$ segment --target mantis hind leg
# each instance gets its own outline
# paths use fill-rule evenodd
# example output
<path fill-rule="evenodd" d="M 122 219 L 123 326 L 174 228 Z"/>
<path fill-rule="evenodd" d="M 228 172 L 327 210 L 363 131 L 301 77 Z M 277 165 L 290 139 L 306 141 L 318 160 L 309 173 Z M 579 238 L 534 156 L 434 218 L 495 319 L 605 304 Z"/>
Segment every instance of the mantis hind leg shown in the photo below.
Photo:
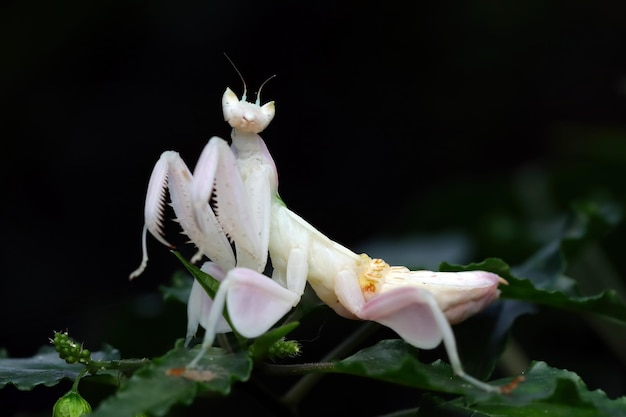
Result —
<path fill-rule="evenodd" d="M 443 342 L 454 374 L 476 387 L 489 392 L 501 392 L 500 387 L 491 385 L 475 378 L 465 373 L 458 352 L 455 337 L 450 324 L 436 302 L 435 298 L 429 291 L 414 287 L 404 287 L 395 289 L 374 297 L 368 301 L 363 303 L 362 307 L 358 307 L 359 302 L 355 303 L 356 309 L 352 312 L 362 319 L 375 321 L 392 329 L 408 343 L 418 348 L 431 349 Z M 345 282 L 336 286 L 336 290 L 345 292 L 337 297 L 345 299 L 355 298 L 355 284 L 358 288 L 358 281 L 351 285 Z"/>

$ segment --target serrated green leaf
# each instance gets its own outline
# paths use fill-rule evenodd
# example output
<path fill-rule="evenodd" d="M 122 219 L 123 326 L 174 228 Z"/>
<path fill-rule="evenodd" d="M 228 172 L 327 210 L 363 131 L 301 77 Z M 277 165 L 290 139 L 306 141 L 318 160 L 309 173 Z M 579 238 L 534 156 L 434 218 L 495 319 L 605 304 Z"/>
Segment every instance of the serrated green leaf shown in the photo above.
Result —
<path fill-rule="evenodd" d="M 479 263 L 462 266 L 442 263 L 440 271 L 484 270 L 496 273 L 508 281 L 510 285 L 500 286 L 502 298 L 526 301 L 581 313 L 591 313 L 626 325 L 626 304 L 614 290 L 607 290 L 595 295 L 583 296 L 577 291 L 575 282 L 564 275 L 567 261 L 576 255 L 584 245 L 601 236 L 622 219 L 622 209 L 612 203 L 602 204 L 591 202 L 575 203 L 566 221 L 561 234 L 521 265 L 513 268 L 500 259 L 492 258 Z"/>
<path fill-rule="evenodd" d="M 162 416 L 175 404 L 189 405 L 199 393 L 210 391 L 225 395 L 229 393 L 233 383 L 248 380 L 252 369 L 252 361 L 247 352 L 229 353 L 217 348 L 210 348 L 201 360 L 196 368 L 187 370 L 185 366 L 191 362 L 199 351 L 199 346 L 192 349 L 183 348 L 182 341 L 178 341 L 175 348 L 134 374 L 113 396 L 104 400 L 90 416 L 97 417 L 133 417 L 141 413 L 147 413 L 154 416 Z"/>
<path fill-rule="evenodd" d="M 481 393 L 484 392 L 460 378 L 454 376 L 450 366 L 442 361 L 438 360 L 429 365 L 418 361 L 418 350 L 402 340 L 396 339 L 391 339 L 382 341 L 371 347 L 364 349 L 349 357 L 333 364 L 333 366 L 319 371 L 355 375 L 384 381 L 416 388 L 454 394 L 466 394 L 472 392 Z"/>
<path fill-rule="evenodd" d="M 520 300 L 567 310 L 575 312 L 595 314 L 626 325 L 626 305 L 613 290 L 608 290 L 596 295 L 588 296 L 566 295 L 562 291 L 537 288 L 532 281 L 515 277 L 509 266 L 502 260 L 495 258 L 490 258 L 480 263 L 474 263 L 463 266 L 444 263 L 440 266 L 440 271 L 452 271 L 483 270 L 495 273 L 507 280 L 510 284 L 500 286 L 502 298 Z"/>
<path fill-rule="evenodd" d="M 603 417 L 607 416 L 616 417 L 626 416 L 626 397 L 611 399 L 601 390 L 589 391 L 580 377 L 573 372 L 550 367 L 544 362 L 533 362 L 525 376 L 526 378 L 511 394 L 495 396 L 491 394 L 471 393 L 465 399 L 469 409 L 480 411 L 490 416 L 508 416 L 531 417 L 539 415 L 546 415 L 558 417 Z M 454 400 L 453 404 L 462 405 L 463 400 Z"/>
<path fill-rule="evenodd" d="M 0 389 L 8 384 L 12 384 L 20 390 L 30 390 L 39 385 L 51 386 L 55 385 L 65 378 L 74 380 L 85 367 L 80 364 L 69 364 L 59 357 L 59 354 L 51 346 L 43 346 L 37 354 L 29 358 L 0 358 Z M 92 359 L 105 361 L 118 360 L 120 356 L 117 350 L 107 346 L 104 350 L 92 353 Z"/>
<path fill-rule="evenodd" d="M 449 365 L 439 361 L 428 364 L 421 363 L 417 358 L 418 351 L 401 340 L 385 340 L 372 347 L 364 349 L 350 357 L 335 363 L 332 367 L 319 370 L 323 372 L 342 373 L 375 379 L 411 387 L 443 393 L 458 394 L 463 396 L 446 403 L 436 401 L 428 403 L 431 409 L 442 411 L 436 415 L 460 416 L 464 415 L 497 416 L 529 416 L 546 415 L 561 417 L 577 417 L 626 416 L 626 396 L 611 400 L 601 390 L 589 391 L 583 381 L 573 372 L 549 367 L 545 362 L 534 362 L 525 374 L 525 379 L 509 394 L 492 393 L 481 390 L 454 376 Z M 495 385 L 504 385 L 512 382 L 511 377 L 490 382 Z"/>
<path fill-rule="evenodd" d="M 569 295 L 580 295 L 577 291 L 574 281 L 564 277 L 565 271 L 569 260 L 575 259 L 584 247 L 601 237 L 605 234 L 622 219 L 622 209 L 614 204 L 608 203 L 601 204 L 594 202 L 579 202 L 572 205 L 572 209 L 565 218 L 561 231 L 557 236 L 522 264 L 512 268 L 516 276 L 531 280 L 537 288 L 561 291 Z"/>

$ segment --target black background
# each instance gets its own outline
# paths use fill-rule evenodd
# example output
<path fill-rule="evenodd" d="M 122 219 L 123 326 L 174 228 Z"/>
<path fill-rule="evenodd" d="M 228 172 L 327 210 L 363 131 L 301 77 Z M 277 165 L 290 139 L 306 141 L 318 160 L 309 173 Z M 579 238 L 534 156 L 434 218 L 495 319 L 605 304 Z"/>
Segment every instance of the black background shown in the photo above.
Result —
<path fill-rule="evenodd" d="M 561 214 L 572 200 L 600 194 L 623 202 L 626 153 L 626 3 L 517 1 L 439 2 L 260 2 L 226 1 L 198 2 L 60 2 L 15 2 L 4 5 L 0 15 L 0 119 L 2 187 L 0 285 L 0 343 L 11 356 L 31 356 L 55 331 L 64 329 L 97 349 L 105 341 L 121 349 L 125 357 L 162 354 L 185 329 L 184 311 L 160 302 L 157 290 L 180 265 L 166 249 L 150 241 L 151 262 L 144 276 L 129 284 L 127 274 L 139 264 L 144 192 L 152 166 L 164 150 L 178 150 L 191 168 L 210 136 L 229 137 L 221 112 L 221 95 L 227 85 L 241 95 L 241 80 L 223 55 L 227 53 L 244 76 L 251 94 L 272 74 L 278 75 L 264 87 L 262 101 L 276 100 L 276 117 L 263 135 L 278 165 L 281 195 L 289 206 L 330 237 L 357 250 L 374 237 L 463 231 L 474 241 L 465 263 L 493 256 L 514 264 L 528 257 L 538 245 L 537 239 L 507 239 L 485 226 L 519 229 L 530 218 Z M 605 249 L 618 272 L 625 269 L 619 228 Z M 31 398 L 10 388 L 3 389 L 22 401 Z M 542 198 L 528 200 L 535 190 Z"/>

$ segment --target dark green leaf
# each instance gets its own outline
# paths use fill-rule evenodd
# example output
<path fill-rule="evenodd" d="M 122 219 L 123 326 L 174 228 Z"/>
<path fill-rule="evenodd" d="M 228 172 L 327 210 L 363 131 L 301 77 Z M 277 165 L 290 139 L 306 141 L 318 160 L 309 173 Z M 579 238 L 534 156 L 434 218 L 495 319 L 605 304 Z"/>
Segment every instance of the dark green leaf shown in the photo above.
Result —
<path fill-rule="evenodd" d="M 326 372 L 342 373 L 372 378 L 392 383 L 428 390 L 457 394 L 466 394 L 472 392 L 482 393 L 483 391 L 471 385 L 462 379 L 454 376 L 450 366 L 442 361 L 436 361 L 431 364 L 422 363 L 417 358 L 419 350 L 398 339 L 382 340 L 374 346 L 364 349 L 354 355 L 335 363 L 332 367 L 321 370 Z"/>
<path fill-rule="evenodd" d="M 626 416 L 626 397 L 621 397 L 617 399 L 609 399 L 602 390 L 589 391 L 583 381 L 573 372 L 549 367 L 545 362 L 534 362 L 526 374 L 526 380 L 519 385 L 511 394 L 497 396 L 471 393 L 466 399 L 471 409 L 483 412 L 490 416 L 516 416 L 533 417 L 539 415 L 546 415 L 560 417 L 603 417 L 608 416 L 615 417 Z M 456 400 L 455 404 L 460 405 L 464 403 L 460 400 Z"/>
<path fill-rule="evenodd" d="M 573 295 L 578 295 L 573 281 L 564 277 L 568 261 L 576 258 L 583 248 L 604 235 L 621 220 L 622 215 L 621 208 L 609 203 L 580 202 L 572 205 L 572 209 L 565 218 L 560 234 L 538 251 L 521 265 L 512 268 L 515 275 L 532 281 L 537 288 L 557 290 Z"/>
<path fill-rule="evenodd" d="M 483 270 L 496 273 L 508 281 L 509 285 L 501 285 L 502 298 L 512 299 L 530 302 L 581 313 L 592 313 L 626 325 L 626 305 L 612 289 L 593 296 L 587 296 L 565 295 L 562 291 L 537 288 L 530 280 L 515 277 L 507 264 L 499 259 L 491 258 L 482 262 L 462 266 L 443 263 L 440 268 L 443 271 Z"/>
<path fill-rule="evenodd" d="M 113 396 L 103 401 L 90 416 L 97 417 L 133 417 L 141 413 L 146 413 L 156 416 L 163 416 L 175 404 L 190 404 L 198 394 L 210 391 L 225 395 L 229 393 L 233 383 L 237 381 L 245 381 L 249 378 L 252 368 L 252 361 L 247 352 L 229 353 L 217 348 L 210 348 L 194 369 L 186 369 L 185 366 L 191 362 L 199 351 L 199 346 L 192 349 L 183 348 L 182 341 L 178 341 L 176 347 L 162 357 L 153 360 L 153 363 L 136 372 Z"/>
<path fill-rule="evenodd" d="M 612 227 L 621 220 L 622 214 L 620 208 L 610 203 L 602 204 L 592 202 L 576 203 L 566 220 L 561 234 L 540 250 L 521 266 L 512 268 L 500 259 L 488 259 L 483 262 L 462 266 L 443 263 L 439 269 L 443 271 L 483 270 L 496 273 L 508 281 L 509 285 L 501 286 L 502 298 L 521 300 L 576 312 L 595 314 L 626 325 L 626 305 L 612 289 L 594 295 L 584 296 L 579 293 L 574 281 L 564 276 L 567 260 L 576 256 L 584 245 L 603 235 Z"/>
<path fill-rule="evenodd" d="M 406 414 L 398 413 L 394 413 L 391 417 L 413 416 L 414 417 L 430 417 L 434 416 L 441 417 L 495 417 L 492 415 L 485 414 L 470 408 L 447 401 L 433 395 L 427 395 L 422 396 L 419 407 L 412 415 L 407 413 L 412 411 L 408 409 Z"/>
<path fill-rule="evenodd" d="M 43 346 L 37 354 L 29 358 L 0 358 L 0 389 L 8 384 L 12 384 L 21 390 L 30 390 L 39 385 L 51 386 L 55 385 L 65 378 L 74 380 L 85 367 L 80 364 L 69 364 L 59 357 L 59 355 L 51 346 Z M 119 359 L 119 352 L 111 347 L 106 347 L 103 351 L 91 353 L 94 360 L 110 361 Z"/>
<path fill-rule="evenodd" d="M 626 396 L 611 400 L 601 390 L 589 391 L 583 381 L 573 372 L 552 368 L 543 362 L 534 362 L 525 374 L 525 379 L 509 394 L 503 394 L 486 392 L 473 386 L 453 375 L 450 366 L 440 361 L 429 364 L 421 363 L 417 358 L 417 350 L 400 340 L 385 340 L 370 348 L 365 349 L 350 357 L 336 363 L 330 368 L 319 370 L 323 372 L 342 373 L 366 377 L 421 389 L 453 394 L 459 394 L 463 396 L 447 403 L 431 399 L 424 404 L 427 409 L 440 410 L 435 415 L 464 416 L 529 416 L 546 415 L 562 417 L 581 416 L 587 417 L 616 416 L 626 416 Z M 509 384 L 513 379 L 508 378 L 490 382 L 495 385 Z"/>

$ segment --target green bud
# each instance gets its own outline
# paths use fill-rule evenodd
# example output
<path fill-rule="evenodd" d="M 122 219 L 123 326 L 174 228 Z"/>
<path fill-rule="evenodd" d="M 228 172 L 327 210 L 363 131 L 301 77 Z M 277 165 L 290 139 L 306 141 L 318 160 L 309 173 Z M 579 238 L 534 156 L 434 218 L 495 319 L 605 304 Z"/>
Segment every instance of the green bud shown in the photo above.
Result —
<path fill-rule="evenodd" d="M 58 400 L 53 407 L 53 417 L 81 417 L 91 412 L 92 408 L 88 402 L 76 392 L 70 391 Z"/>
<path fill-rule="evenodd" d="M 91 355 L 91 351 L 87 349 L 83 349 L 83 346 L 70 338 L 67 332 L 54 332 L 54 337 L 50 341 L 54 344 L 56 352 L 58 352 L 61 359 L 65 359 L 67 363 L 72 364 L 79 362 L 88 365 L 92 362 Z"/>
<path fill-rule="evenodd" d="M 54 335 L 55 342 L 56 340 L 60 341 L 67 340 L 68 338 L 68 333 L 64 332 L 56 332 L 55 330 Z"/>
<path fill-rule="evenodd" d="M 271 358 L 279 358 L 294 357 L 299 355 L 301 351 L 300 344 L 293 340 L 285 340 L 283 337 L 275 342 L 271 345 L 268 351 L 268 356 Z"/>

